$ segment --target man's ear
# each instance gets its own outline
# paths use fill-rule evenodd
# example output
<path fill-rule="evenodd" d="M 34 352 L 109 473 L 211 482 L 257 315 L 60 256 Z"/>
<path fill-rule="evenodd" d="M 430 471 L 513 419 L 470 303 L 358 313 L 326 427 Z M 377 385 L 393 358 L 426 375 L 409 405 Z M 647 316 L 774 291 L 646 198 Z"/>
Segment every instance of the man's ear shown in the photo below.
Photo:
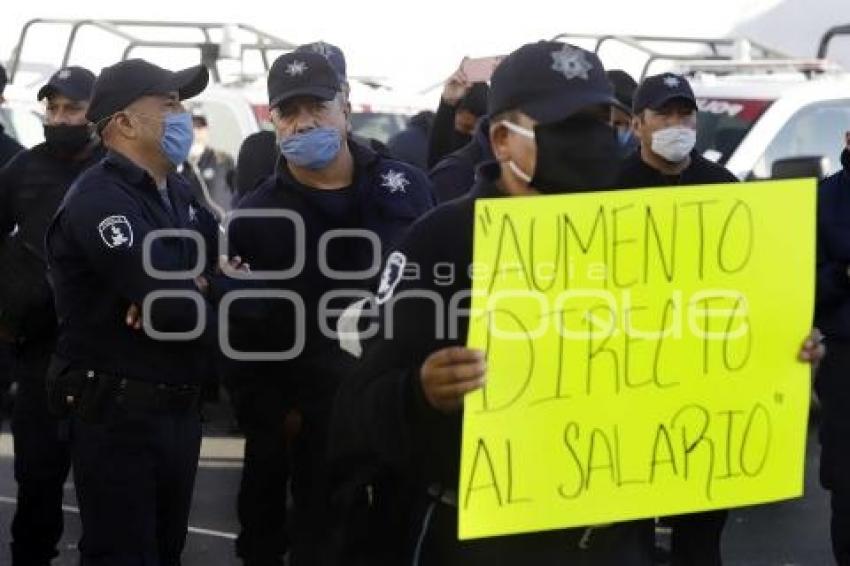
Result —
<path fill-rule="evenodd" d="M 632 117 L 631 122 L 631 127 L 633 131 L 638 137 L 641 135 L 643 123 L 642 115 L 637 114 Z"/>
<path fill-rule="evenodd" d="M 490 144 L 494 155 L 499 162 L 510 161 L 510 150 L 508 142 L 509 136 L 509 129 L 499 122 L 491 124 L 489 134 Z"/>
<path fill-rule="evenodd" d="M 123 137 L 129 139 L 135 139 L 139 137 L 139 124 L 138 120 L 134 120 L 131 115 L 123 112 L 120 112 L 112 118 L 110 126 L 114 128 Z"/>

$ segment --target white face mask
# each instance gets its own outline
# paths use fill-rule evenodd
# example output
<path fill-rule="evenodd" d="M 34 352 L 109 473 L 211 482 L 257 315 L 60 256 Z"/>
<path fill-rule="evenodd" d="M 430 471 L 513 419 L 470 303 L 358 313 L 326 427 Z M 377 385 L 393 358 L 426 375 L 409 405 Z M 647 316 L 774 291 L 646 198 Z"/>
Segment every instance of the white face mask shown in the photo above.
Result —
<path fill-rule="evenodd" d="M 673 163 L 679 163 L 686 159 L 695 146 L 696 140 L 696 132 L 694 129 L 682 126 L 676 126 L 657 131 L 652 136 L 652 151 L 667 161 Z"/>
<path fill-rule="evenodd" d="M 535 135 L 533 131 L 508 121 L 503 121 L 500 123 L 510 130 L 529 139 L 533 140 L 535 139 Z M 508 164 L 508 165 L 515 175 L 520 179 L 527 184 L 531 182 L 531 177 L 519 168 L 519 167 L 512 159 Z"/>

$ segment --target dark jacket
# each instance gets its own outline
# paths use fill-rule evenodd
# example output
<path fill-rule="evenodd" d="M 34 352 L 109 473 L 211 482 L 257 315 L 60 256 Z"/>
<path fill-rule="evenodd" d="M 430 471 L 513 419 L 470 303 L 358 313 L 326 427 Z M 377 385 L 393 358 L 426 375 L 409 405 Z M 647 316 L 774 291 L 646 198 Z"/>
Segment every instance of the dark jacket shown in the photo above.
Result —
<path fill-rule="evenodd" d="M 617 184 L 617 188 L 641 188 L 658 187 L 672 185 L 684 185 L 717 184 L 739 182 L 738 178 L 725 168 L 704 158 L 696 152 L 692 152 L 690 165 L 681 174 L 673 176 L 665 175 L 643 162 L 639 149 L 624 160 L 621 166 Z"/>
<path fill-rule="evenodd" d="M 824 334 L 829 342 L 850 342 L 850 274 L 848 270 L 850 266 L 850 173 L 846 168 L 839 172 L 823 180 L 820 184 L 818 192 L 816 316 L 816 325 Z"/>
<path fill-rule="evenodd" d="M 276 163 L 280 154 L 274 131 L 262 130 L 246 137 L 240 146 L 236 164 L 235 185 L 236 193 L 233 204 L 235 206 L 240 198 L 257 187 L 270 176 L 274 174 Z"/>
<path fill-rule="evenodd" d="M 412 223 L 434 205 L 430 182 L 422 171 L 403 163 L 381 157 L 370 149 L 349 140 L 355 166 L 354 185 L 337 191 L 325 191 L 303 186 L 294 179 L 282 158 L 276 174 L 240 200 L 236 215 L 245 210 L 284 211 L 290 218 L 270 217 L 237 219 L 231 222 L 228 235 L 231 251 L 250 263 L 252 271 L 284 271 L 300 265 L 289 275 L 272 276 L 264 281 L 233 282 L 232 287 L 285 291 L 294 294 L 293 300 L 246 300 L 231 310 L 230 329 L 235 348 L 243 351 L 282 352 L 291 349 L 303 338 L 298 354 L 287 360 L 228 362 L 230 380 L 242 375 L 286 376 L 297 390 L 306 382 L 308 394 L 322 396 L 335 388 L 335 381 L 344 370 L 334 366 L 335 354 L 341 352 L 332 338 L 328 338 L 320 325 L 334 330 L 338 313 L 327 320 L 319 320 L 320 302 L 331 291 L 345 292 L 328 304 L 343 309 L 371 289 L 384 248 L 391 246 Z M 377 237 L 378 250 L 365 237 L 341 237 L 325 247 L 325 271 L 318 260 L 322 238 L 337 230 L 368 230 Z M 338 271 L 363 273 L 347 276 L 331 276 L 327 268 Z M 294 301 L 303 303 L 303 316 L 296 316 Z M 295 222 L 302 224 L 303 239 L 299 241 Z"/>
<path fill-rule="evenodd" d="M 198 233 L 206 245 L 200 246 L 188 238 L 156 238 L 150 246 L 150 266 L 160 271 L 189 271 L 198 266 L 211 278 L 218 250 L 217 229 L 214 219 L 192 198 L 187 182 L 178 174 L 169 175 L 166 181 L 174 213 L 168 211 L 152 178 L 142 169 L 119 153 L 109 152 L 104 159 L 84 172 L 71 187 L 48 230 L 46 241 L 48 261 L 59 322 L 56 352 L 74 367 L 150 382 L 177 385 L 200 383 L 202 377 L 197 371 L 199 358 L 207 354 L 216 319 L 210 304 L 202 299 L 191 276 L 167 279 L 150 271 L 143 263 L 144 242 L 149 233 L 160 229 L 182 229 Z M 198 326 L 202 336 L 191 340 L 158 340 L 125 325 L 125 315 L 130 304 L 143 306 L 153 293 L 163 291 L 171 294 L 150 301 L 150 327 L 160 332 L 190 332 Z"/>
<path fill-rule="evenodd" d="M 641 521 L 598 530 L 601 534 L 586 550 L 579 547 L 585 528 L 501 537 L 462 542 L 457 539 L 457 507 L 427 499 L 428 488 L 455 489 L 459 475 L 463 413 L 443 414 L 427 404 L 419 379 L 419 369 L 429 354 L 446 347 L 464 345 L 468 328 L 468 317 L 460 316 L 454 337 L 449 322 L 470 309 L 468 294 L 452 309 L 453 300 L 471 288 L 469 271 L 472 255 L 475 199 L 505 196 L 498 187 L 499 167 L 493 163 L 482 166 L 476 186 L 465 196 L 442 205 L 418 221 L 390 257 L 377 295 L 382 311 L 377 318 L 377 334 L 366 346 L 357 371 L 343 382 L 335 404 L 331 428 L 331 454 L 337 497 L 344 502 L 360 502 L 366 509 L 348 509 L 340 515 L 356 518 L 347 525 L 357 543 L 368 539 L 368 528 L 386 545 L 381 551 L 397 553 L 392 563 L 448 566 L 528 563 L 537 565 L 584 564 L 650 565 L 652 521 Z M 398 515 L 389 517 L 378 511 L 370 514 L 368 508 L 389 500 L 404 500 L 412 502 L 407 510 L 390 509 Z M 451 265 L 456 276 L 450 284 L 440 285 L 434 277 L 436 267 Z M 397 302 L 392 300 L 409 290 L 439 295 L 443 302 L 407 297 Z M 414 266 L 421 276 L 402 278 L 403 266 Z M 369 497 L 356 497 L 357 489 L 368 490 Z M 385 317 L 382 310 L 392 308 L 393 317 Z M 439 315 L 434 302 L 443 306 Z M 437 329 L 446 330 L 441 338 Z"/>
<path fill-rule="evenodd" d="M 428 170 L 428 148 L 430 131 L 434 114 L 423 112 L 412 117 L 409 122 L 407 128 L 399 132 L 389 139 L 387 146 L 390 153 L 394 158 L 405 162 L 424 170 Z"/>
<path fill-rule="evenodd" d="M 2 124 L 0 124 L 0 167 L 3 166 L 17 154 L 25 148 L 14 139 L 5 133 Z"/>
<path fill-rule="evenodd" d="M 9 308 L 20 309 L 18 315 L 21 326 L 16 339 L 23 341 L 52 337 L 56 326 L 53 298 L 46 280 L 46 256 L 44 240 L 49 225 L 68 189 L 80 173 L 103 157 L 105 151 L 99 146 L 83 159 L 75 160 L 56 155 L 45 142 L 29 150 L 21 151 L 0 170 L 0 304 L 8 314 Z"/>
<path fill-rule="evenodd" d="M 450 105 L 441 100 L 430 133 L 428 151 L 428 168 L 434 167 L 441 159 L 464 146 L 471 141 L 471 136 L 460 133 L 455 128 L 455 115 L 458 108 Z"/>
<path fill-rule="evenodd" d="M 438 202 L 442 203 L 462 196 L 470 190 L 475 182 L 475 172 L 478 166 L 483 163 L 494 159 L 489 139 L 490 122 L 486 118 L 480 120 L 472 140 L 462 148 L 444 158 L 430 171 L 429 176 L 434 186 L 434 191 Z"/>

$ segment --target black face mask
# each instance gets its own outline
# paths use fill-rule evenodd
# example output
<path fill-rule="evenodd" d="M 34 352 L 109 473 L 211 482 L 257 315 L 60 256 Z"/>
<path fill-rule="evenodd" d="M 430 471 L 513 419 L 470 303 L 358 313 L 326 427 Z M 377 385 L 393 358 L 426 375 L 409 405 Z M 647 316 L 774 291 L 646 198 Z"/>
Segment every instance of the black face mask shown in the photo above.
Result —
<path fill-rule="evenodd" d="M 615 130 L 606 123 L 592 117 L 581 116 L 569 118 L 560 122 L 535 127 L 535 135 L 537 150 L 535 172 L 529 184 L 541 193 L 548 194 L 587 190 L 599 190 L 612 188 L 615 182 L 622 154 L 618 144 Z"/>
<path fill-rule="evenodd" d="M 60 125 L 54 126 L 48 125 L 44 125 L 44 131 L 45 139 L 49 147 L 54 151 L 63 155 L 74 155 L 81 151 L 92 140 L 91 131 L 88 125 Z"/>

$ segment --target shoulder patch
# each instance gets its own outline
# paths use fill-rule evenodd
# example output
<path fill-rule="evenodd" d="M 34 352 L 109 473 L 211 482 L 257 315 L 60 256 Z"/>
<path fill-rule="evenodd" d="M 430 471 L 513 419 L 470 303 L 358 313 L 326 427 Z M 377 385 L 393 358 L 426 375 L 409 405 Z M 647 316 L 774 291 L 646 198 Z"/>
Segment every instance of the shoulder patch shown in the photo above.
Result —
<path fill-rule="evenodd" d="M 380 175 L 381 179 L 381 187 L 387 190 L 390 194 L 401 193 L 406 193 L 407 188 L 411 183 L 406 172 L 390 168 Z"/>
<path fill-rule="evenodd" d="M 376 304 L 381 305 L 391 299 L 396 288 L 403 278 L 405 268 L 407 261 L 406 255 L 397 251 L 390 254 L 381 277 L 380 283 L 376 298 Z"/>
<path fill-rule="evenodd" d="M 131 248 L 133 244 L 133 233 L 131 225 L 125 216 L 121 215 L 113 215 L 102 220 L 98 226 L 99 234 L 105 245 L 109 248 Z"/>

